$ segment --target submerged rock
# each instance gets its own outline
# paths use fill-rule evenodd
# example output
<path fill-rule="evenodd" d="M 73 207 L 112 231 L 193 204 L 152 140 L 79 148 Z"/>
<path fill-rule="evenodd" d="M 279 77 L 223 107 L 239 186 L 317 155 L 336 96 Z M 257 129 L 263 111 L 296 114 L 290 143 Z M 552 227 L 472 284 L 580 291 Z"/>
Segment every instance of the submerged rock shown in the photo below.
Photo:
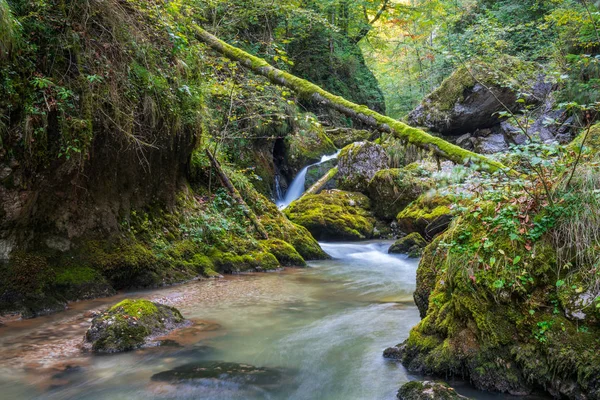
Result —
<path fill-rule="evenodd" d="M 458 394 L 454 389 L 441 382 L 425 381 L 414 381 L 404 384 L 397 393 L 397 398 L 400 400 L 449 400 L 468 399 L 468 398 Z"/>
<path fill-rule="evenodd" d="M 327 190 L 315 195 L 306 195 L 291 204 L 285 211 L 290 220 L 305 227 L 319 240 L 361 240 L 371 238 L 374 231 L 375 219 L 370 211 L 371 205 L 370 200 L 364 194 L 335 190 Z"/>
<path fill-rule="evenodd" d="M 83 347 L 97 353 L 114 353 L 137 349 L 145 345 L 151 336 L 163 335 L 176 328 L 183 326 L 185 320 L 179 311 L 175 308 L 141 299 L 137 300 L 125 299 L 92 320 L 92 324 L 86 333 Z"/>
<path fill-rule="evenodd" d="M 358 142 L 345 147 L 341 152 L 338 158 L 338 187 L 343 190 L 367 193 L 368 184 L 378 171 L 388 168 L 389 164 L 388 156 L 385 150 L 382 146 L 369 142 Z"/>
<path fill-rule="evenodd" d="M 282 370 L 274 368 L 260 367 L 244 364 L 220 361 L 201 361 L 183 365 L 170 370 L 161 372 L 152 376 L 151 380 L 157 382 L 165 382 L 173 384 L 182 383 L 192 383 L 195 381 L 210 380 L 222 382 L 231 382 L 239 384 L 252 385 L 266 388 L 278 386 L 284 378 L 284 374 Z"/>
<path fill-rule="evenodd" d="M 408 256 L 412 258 L 416 258 L 420 256 L 427 243 L 419 233 L 414 232 L 398 240 L 389 248 L 388 253 L 408 254 Z"/>

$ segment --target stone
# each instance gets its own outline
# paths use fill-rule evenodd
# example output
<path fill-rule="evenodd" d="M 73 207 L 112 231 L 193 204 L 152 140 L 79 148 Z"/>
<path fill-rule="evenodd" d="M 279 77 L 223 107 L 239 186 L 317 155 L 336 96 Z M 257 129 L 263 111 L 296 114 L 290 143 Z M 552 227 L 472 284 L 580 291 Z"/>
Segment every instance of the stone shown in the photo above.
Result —
<path fill-rule="evenodd" d="M 341 152 L 338 158 L 338 187 L 343 190 L 367 193 L 368 188 L 368 184 L 378 171 L 388 168 L 389 163 L 388 156 L 385 150 L 382 146 L 369 142 L 358 142 L 345 147 Z"/>
<path fill-rule="evenodd" d="M 427 243 L 419 233 L 414 232 L 404 237 L 399 239 L 389 248 L 388 253 L 408 254 L 410 258 L 416 258 L 420 256 Z"/>
<path fill-rule="evenodd" d="M 90 327 L 86 333 L 84 341 L 84 349 L 97 353 L 114 353 L 132 350 L 148 345 L 150 337 L 163 335 L 177 328 L 184 326 L 186 321 L 178 310 L 172 307 L 141 299 L 135 300 L 125 299 L 94 318 Z"/>

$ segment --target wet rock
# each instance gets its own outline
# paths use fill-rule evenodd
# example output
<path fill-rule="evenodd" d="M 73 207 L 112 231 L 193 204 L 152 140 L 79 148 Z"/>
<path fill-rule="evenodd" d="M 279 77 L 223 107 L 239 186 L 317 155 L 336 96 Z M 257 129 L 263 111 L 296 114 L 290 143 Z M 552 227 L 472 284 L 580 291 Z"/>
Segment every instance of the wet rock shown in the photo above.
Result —
<path fill-rule="evenodd" d="M 139 348 L 147 344 L 152 336 L 163 335 L 172 330 L 184 325 L 185 320 L 179 311 L 175 308 L 141 299 L 137 300 L 126 299 L 112 307 L 92 320 L 92 325 L 85 334 L 84 348 L 97 353 L 113 353 L 127 351 Z"/>
<path fill-rule="evenodd" d="M 458 394 L 455 390 L 444 383 L 431 381 L 414 381 L 404 384 L 397 393 L 397 398 L 401 400 L 451 400 L 466 399 L 468 398 Z"/>
<path fill-rule="evenodd" d="M 358 142 L 345 147 L 341 152 L 338 158 L 338 187 L 343 190 L 367 193 L 368 184 L 378 171 L 388 168 L 389 163 L 388 156 L 385 150 L 382 146 L 369 142 Z"/>
<path fill-rule="evenodd" d="M 370 181 L 368 185 L 369 198 L 373 201 L 373 207 L 375 215 L 380 218 L 386 220 L 393 220 L 400 211 L 432 187 L 432 182 L 427 172 L 415 163 L 399 169 L 387 169 L 378 171 Z"/>
<path fill-rule="evenodd" d="M 170 370 L 161 372 L 152 376 L 151 380 L 157 382 L 165 382 L 173 384 L 182 383 L 192 383 L 196 381 L 210 380 L 220 382 L 233 382 L 238 384 L 251 385 L 266 388 L 275 387 L 279 385 L 284 378 L 284 374 L 283 370 L 274 368 L 260 367 L 244 364 L 221 361 L 201 361 L 183 365 Z"/>
<path fill-rule="evenodd" d="M 315 195 L 305 195 L 285 209 L 285 213 L 291 221 L 307 228 L 317 240 L 364 240 L 372 237 L 374 232 L 375 220 L 371 211 L 371 203 L 367 196 L 359 193 L 336 190 L 327 190 Z"/>
<path fill-rule="evenodd" d="M 427 243 L 419 233 L 414 232 L 398 240 L 389 248 L 388 253 L 407 254 L 411 258 L 416 258 L 420 256 Z"/>
<path fill-rule="evenodd" d="M 390 347 L 385 349 L 383 353 L 383 357 L 388 359 L 397 360 L 401 360 L 402 358 L 403 352 L 401 346 L 400 348 L 401 344 L 396 346 Z"/>

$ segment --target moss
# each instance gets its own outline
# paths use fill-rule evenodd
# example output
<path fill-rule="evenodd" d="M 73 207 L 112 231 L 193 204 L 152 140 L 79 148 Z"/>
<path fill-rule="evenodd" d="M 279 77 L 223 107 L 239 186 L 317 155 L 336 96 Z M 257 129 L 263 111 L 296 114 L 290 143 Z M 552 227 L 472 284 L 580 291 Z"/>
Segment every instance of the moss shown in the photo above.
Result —
<path fill-rule="evenodd" d="M 341 128 L 331 130 L 327 131 L 328 136 L 329 136 L 336 147 L 342 149 L 347 146 L 353 143 L 358 142 L 367 141 L 371 139 L 374 135 L 373 133 L 367 130 L 352 129 L 352 128 L 345 129 Z"/>
<path fill-rule="evenodd" d="M 184 319 L 180 312 L 175 308 L 155 303 L 142 299 L 133 300 L 125 299 L 92 320 L 92 325 L 86 333 L 86 340 L 94 352 L 111 353 L 132 350 L 143 346 L 151 335 L 163 334 L 183 323 Z"/>
<path fill-rule="evenodd" d="M 332 154 L 336 152 L 336 148 L 332 141 L 328 138 L 322 126 L 319 125 L 315 118 L 307 114 L 298 117 L 305 120 L 301 125 L 300 129 L 292 135 L 285 137 L 285 161 L 289 168 L 293 171 L 293 175 L 306 166 L 320 160 L 322 156 Z"/>
<path fill-rule="evenodd" d="M 419 232 L 422 236 L 426 236 L 426 226 L 441 216 L 453 214 L 449 206 L 456 200 L 451 196 L 445 196 L 435 192 L 429 192 L 422 195 L 408 206 L 398 213 L 396 217 L 398 222 L 399 228 L 406 233 L 415 232 Z"/>
<path fill-rule="evenodd" d="M 274 255 L 282 266 L 290 266 L 301 267 L 306 266 L 306 262 L 293 246 L 286 242 L 282 240 L 276 239 L 272 239 L 267 241 L 263 242 L 266 251 Z"/>
<path fill-rule="evenodd" d="M 425 247 L 427 243 L 419 233 L 413 232 L 402 238 L 397 240 L 388 250 L 389 253 L 395 253 L 408 254 L 410 258 L 415 258 L 420 256 L 422 251 Z"/>
<path fill-rule="evenodd" d="M 384 149 L 379 145 L 368 142 L 359 142 L 346 146 L 340 153 L 338 159 L 338 187 L 343 190 L 367 193 L 369 183 L 378 171 L 383 169 L 387 169 L 389 165 L 388 161 L 388 157 Z"/>
<path fill-rule="evenodd" d="M 367 197 L 359 193 L 354 193 L 335 190 L 326 190 L 317 195 L 309 194 L 294 202 L 284 211 L 290 220 L 307 228 L 313 236 L 321 240 L 360 240 L 372 237 L 375 220 L 370 212 L 370 202 Z"/>
<path fill-rule="evenodd" d="M 280 265 L 277 259 L 272 253 L 262 251 L 264 252 L 253 252 L 246 254 L 239 255 L 232 253 L 218 253 L 211 255 L 211 259 L 216 268 L 217 271 L 225 273 L 236 273 L 254 271 L 266 271 L 278 269 Z"/>
<path fill-rule="evenodd" d="M 378 171 L 368 184 L 368 193 L 370 198 L 373 202 L 375 215 L 380 218 L 387 220 L 393 220 L 397 215 L 401 211 L 432 187 L 433 181 L 422 174 L 422 170 L 412 165 L 399 169 L 387 169 Z"/>
<path fill-rule="evenodd" d="M 438 400 L 451 400 L 468 399 L 465 397 L 460 395 L 452 388 L 445 383 L 441 382 L 425 381 L 411 381 L 403 385 L 398 392 L 397 397 L 400 400 L 429 400 L 433 399 Z"/>
<path fill-rule="evenodd" d="M 600 152 L 600 123 L 597 123 L 588 130 L 590 131 L 584 130 L 569 144 L 567 148 L 572 151 L 579 153 L 582 148 L 583 143 L 583 152 L 597 158 L 597 156 Z"/>

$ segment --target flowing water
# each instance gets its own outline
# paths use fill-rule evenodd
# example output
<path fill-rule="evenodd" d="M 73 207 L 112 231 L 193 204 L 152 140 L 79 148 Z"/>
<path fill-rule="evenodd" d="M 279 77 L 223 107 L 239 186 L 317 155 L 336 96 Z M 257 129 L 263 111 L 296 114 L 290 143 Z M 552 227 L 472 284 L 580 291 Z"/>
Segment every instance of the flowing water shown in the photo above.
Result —
<path fill-rule="evenodd" d="M 338 150 L 337 152 L 331 155 L 324 155 L 319 162 L 304 167 L 295 177 L 283 196 L 281 196 L 281 192 L 279 177 L 276 175 L 275 187 L 276 197 L 277 195 L 276 204 L 280 209 L 284 209 L 295 200 L 299 198 L 303 194 L 306 189 L 305 184 L 307 171 L 310 167 L 318 165 L 330 160 L 337 158 L 341 150 Z"/>
<path fill-rule="evenodd" d="M 175 332 L 170 337 L 177 345 L 155 347 L 127 353 L 99 356 L 82 353 L 78 346 L 91 319 L 87 310 L 107 307 L 126 296 L 76 303 L 66 312 L 31 320 L 12 322 L 0 327 L 0 399 L 317 399 L 394 399 L 398 387 L 411 378 L 399 363 L 383 359 L 382 350 L 405 339 L 411 329 L 420 319 L 412 300 L 417 262 L 398 255 L 387 255 L 388 242 L 367 242 L 358 244 L 323 244 L 323 249 L 333 256 L 332 260 L 311 263 L 309 268 L 264 274 L 240 275 L 217 280 L 199 281 L 180 286 L 144 292 L 128 293 L 126 297 L 142 297 L 177 306 L 186 317 L 195 319 L 197 326 Z M 207 362 L 215 360 L 266 368 L 269 372 L 263 380 L 257 379 L 206 377 Z M 168 381 L 157 379 L 163 372 L 191 364 L 204 366 L 202 379 Z M 236 364 L 219 364 L 226 371 Z M 491 398 L 478 395 L 474 398 Z"/>

